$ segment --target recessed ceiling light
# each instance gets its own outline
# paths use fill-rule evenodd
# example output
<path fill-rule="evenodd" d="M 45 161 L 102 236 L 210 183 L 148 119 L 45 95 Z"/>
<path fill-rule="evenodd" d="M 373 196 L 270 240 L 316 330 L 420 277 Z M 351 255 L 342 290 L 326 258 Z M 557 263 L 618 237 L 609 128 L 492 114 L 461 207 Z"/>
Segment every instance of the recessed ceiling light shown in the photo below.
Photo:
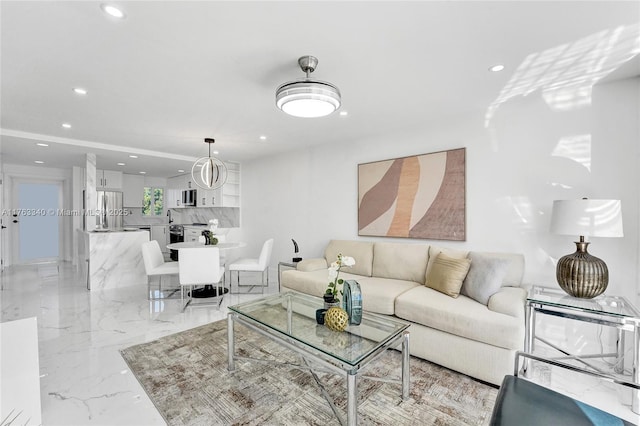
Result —
<path fill-rule="evenodd" d="M 348 114 L 348 112 L 346 111 L 342 111 L 338 114 L 341 116 L 347 116 Z"/>
<path fill-rule="evenodd" d="M 262 135 L 258 138 L 261 140 L 266 140 L 267 138 L 266 136 Z"/>
<path fill-rule="evenodd" d="M 145 171 L 141 171 L 138 173 L 142 174 L 146 174 L 146 172 Z"/>
<path fill-rule="evenodd" d="M 62 126 L 62 127 L 66 129 L 70 129 L 72 127 L 71 124 L 67 123 L 63 123 Z"/>
<path fill-rule="evenodd" d="M 213 151 L 214 156 L 215 155 L 218 155 L 219 153 L 219 151 Z"/>
<path fill-rule="evenodd" d="M 125 16 L 124 12 L 117 7 L 112 5 L 106 4 L 102 4 L 101 7 L 104 12 L 113 17 L 120 19 L 124 18 Z"/>
<path fill-rule="evenodd" d="M 182 169 L 179 169 L 178 171 L 179 173 L 183 173 L 186 172 Z"/>
<path fill-rule="evenodd" d="M 44 161 L 38 160 L 33 161 L 38 164 L 44 164 Z"/>
<path fill-rule="evenodd" d="M 497 72 L 501 71 L 505 69 L 505 66 L 501 64 L 497 64 L 489 68 L 489 71 L 493 72 Z"/>
<path fill-rule="evenodd" d="M 126 164 L 122 162 L 120 162 L 116 164 L 119 166 L 123 166 Z"/>
<path fill-rule="evenodd" d="M 49 145 L 45 143 L 37 143 L 36 145 L 43 147 L 48 147 Z"/>
<path fill-rule="evenodd" d="M 77 94 L 82 95 L 86 95 L 88 93 L 87 90 L 82 88 L 77 87 L 72 90 Z"/>
<path fill-rule="evenodd" d="M 129 155 L 130 158 L 138 158 L 138 156 L 136 155 Z"/>

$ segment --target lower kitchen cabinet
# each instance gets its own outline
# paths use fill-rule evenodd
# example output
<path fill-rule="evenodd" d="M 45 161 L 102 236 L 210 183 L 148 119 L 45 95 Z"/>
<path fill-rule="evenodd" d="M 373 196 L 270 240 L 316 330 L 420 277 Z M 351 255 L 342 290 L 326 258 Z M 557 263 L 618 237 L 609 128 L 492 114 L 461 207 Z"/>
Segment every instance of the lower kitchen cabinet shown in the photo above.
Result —
<path fill-rule="evenodd" d="M 151 239 L 157 241 L 160 247 L 162 252 L 166 253 L 170 252 L 167 246 L 170 242 L 169 231 L 169 225 L 151 225 Z"/>

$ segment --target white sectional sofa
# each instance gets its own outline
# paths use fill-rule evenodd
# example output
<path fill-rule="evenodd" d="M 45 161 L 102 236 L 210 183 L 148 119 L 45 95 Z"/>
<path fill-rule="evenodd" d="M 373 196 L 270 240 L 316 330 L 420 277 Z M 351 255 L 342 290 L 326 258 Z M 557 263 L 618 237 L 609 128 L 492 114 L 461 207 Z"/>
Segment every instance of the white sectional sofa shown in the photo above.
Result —
<path fill-rule="evenodd" d="M 295 291 L 320 297 L 325 291 L 329 281 L 327 268 L 336 258 L 338 253 L 355 258 L 356 264 L 351 268 L 342 268 L 339 278 L 356 280 L 360 284 L 363 298 L 363 309 L 368 312 L 395 316 L 410 322 L 410 348 L 411 354 L 498 386 L 506 374 L 512 374 L 515 352 L 523 349 L 524 335 L 524 309 L 526 290 L 521 287 L 524 268 L 523 255 L 512 253 L 495 253 L 458 251 L 422 244 L 331 240 L 325 250 L 325 258 L 307 259 L 299 262 L 296 269 L 282 272 L 281 281 L 282 291 Z M 472 261 L 450 261 L 467 265 L 468 271 L 459 296 L 455 297 L 433 289 L 443 259 L 468 259 Z"/>

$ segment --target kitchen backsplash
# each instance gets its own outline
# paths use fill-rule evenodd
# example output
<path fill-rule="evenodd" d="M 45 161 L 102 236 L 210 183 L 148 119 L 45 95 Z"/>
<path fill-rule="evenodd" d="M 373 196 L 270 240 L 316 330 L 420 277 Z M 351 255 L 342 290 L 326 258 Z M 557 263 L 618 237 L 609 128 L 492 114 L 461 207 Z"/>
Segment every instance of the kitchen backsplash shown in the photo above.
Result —
<path fill-rule="evenodd" d="M 229 207 L 217 207 L 205 208 L 202 207 L 198 208 L 188 208 L 170 209 L 174 225 L 176 224 L 208 223 L 209 219 L 218 219 L 220 228 L 236 228 L 240 226 L 240 215 L 239 208 Z M 123 220 L 124 226 L 130 225 L 163 224 L 167 224 L 169 219 L 166 214 L 159 216 L 143 216 L 140 208 L 126 208 L 128 214 L 124 216 Z"/>

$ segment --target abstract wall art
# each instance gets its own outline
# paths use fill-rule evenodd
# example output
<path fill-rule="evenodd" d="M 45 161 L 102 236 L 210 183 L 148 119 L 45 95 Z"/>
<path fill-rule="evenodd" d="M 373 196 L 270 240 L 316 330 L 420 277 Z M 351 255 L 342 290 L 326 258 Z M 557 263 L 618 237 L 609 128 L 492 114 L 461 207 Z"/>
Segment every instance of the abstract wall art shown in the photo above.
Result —
<path fill-rule="evenodd" d="M 465 241 L 465 148 L 362 164 L 358 164 L 358 235 Z"/>

